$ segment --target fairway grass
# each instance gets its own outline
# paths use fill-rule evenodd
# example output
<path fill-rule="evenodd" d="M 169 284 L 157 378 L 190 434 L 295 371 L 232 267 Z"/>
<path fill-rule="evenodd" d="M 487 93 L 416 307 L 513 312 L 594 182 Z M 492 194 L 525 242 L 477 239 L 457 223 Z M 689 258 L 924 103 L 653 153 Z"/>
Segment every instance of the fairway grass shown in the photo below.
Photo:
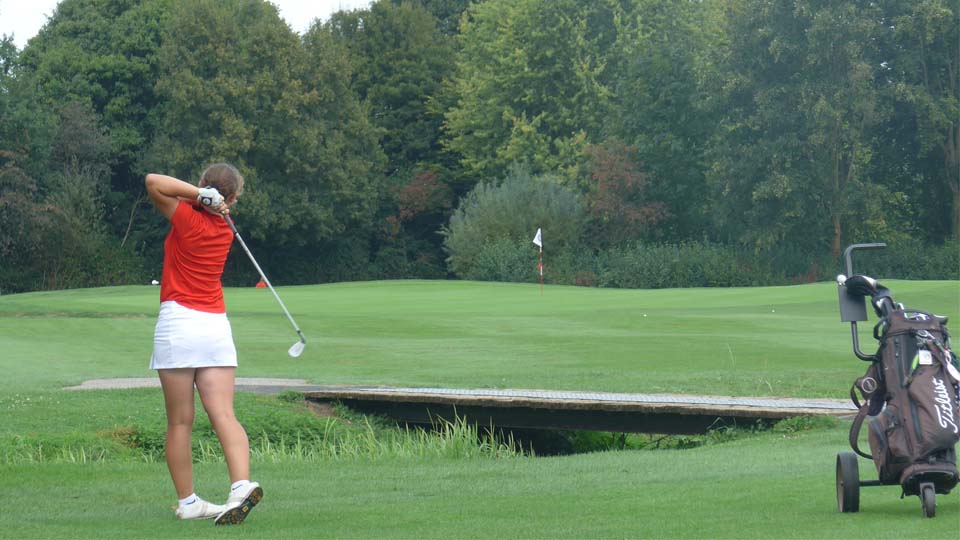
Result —
<path fill-rule="evenodd" d="M 756 396 L 843 397 L 850 384 L 866 367 L 852 355 L 848 325 L 839 322 L 835 284 L 826 283 L 785 287 L 714 289 L 624 290 L 548 286 L 541 297 L 535 285 L 464 282 L 398 281 L 281 288 L 281 295 L 309 339 L 304 356 L 292 360 L 285 352 L 297 336 L 268 291 L 252 288 L 226 290 L 226 299 L 240 358 L 239 376 L 303 378 L 317 384 L 369 384 L 472 388 L 503 388 Z M 121 287 L 0 296 L 0 365 L 6 376 L 0 380 L 0 395 L 27 390 L 53 390 L 93 378 L 154 376 L 147 368 L 158 304 L 155 287 Z M 956 319 L 960 314 L 960 285 L 956 281 L 887 283 L 898 301 Z M 876 349 L 869 332 L 873 322 L 863 325 L 861 343 L 865 351 Z"/>
<path fill-rule="evenodd" d="M 762 432 L 686 450 L 637 450 L 554 457 L 371 457 L 300 459 L 294 454 L 255 454 L 253 468 L 267 495 L 248 522 L 238 529 L 175 521 L 170 505 L 176 502 L 159 449 L 165 424 L 160 390 L 65 391 L 61 388 L 95 378 L 156 376 L 147 368 L 158 304 L 158 290 L 150 286 L 0 295 L 0 493 L 5 495 L 0 518 L 0 538 L 835 538 L 956 539 L 960 530 L 960 491 L 938 497 L 937 518 L 923 519 L 917 497 L 901 500 L 898 486 L 863 489 L 859 514 L 839 514 L 835 508 L 834 465 L 836 452 L 847 451 L 847 422 L 796 433 Z M 536 285 L 459 282 L 401 281 L 280 288 L 280 294 L 308 337 L 307 349 L 298 360 L 285 355 L 296 336 L 268 290 L 226 289 L 226 298 L 240 357 L 239 377 L 303 378 L 315 384 L 361 384 L 760 396 L 846 397 L 851 382 L 867 368 L 852 355 L 848 325 L 839 322 L 835 284 L 733 289 L 628 290 L 546 287 L 542 297 Z M 314 429 L 318 422 L 298 404 L 267 396 L 237 394 L 237 414 L 255 439 L 271 429 L 282 434 Z M 887 282 L 897 301 L 959 320 L 960 282 Z M 226 495 L 226 470 L 214 455 L 196 465 L 198 494 L 217 502 Z M 199 413 L 195 439 L 212 440 L 208 420 Z M 861 330 L 861 348 L 872 353 L 871 320 Z M 876 478 L 872 463 L 860 460 L 861 477 Z"/>

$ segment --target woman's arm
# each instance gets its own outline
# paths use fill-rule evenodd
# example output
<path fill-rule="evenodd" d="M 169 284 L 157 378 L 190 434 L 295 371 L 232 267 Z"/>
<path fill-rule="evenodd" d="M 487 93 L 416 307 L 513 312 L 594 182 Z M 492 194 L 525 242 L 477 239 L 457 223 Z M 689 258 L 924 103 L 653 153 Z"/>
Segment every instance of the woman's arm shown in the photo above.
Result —
<path fill-rule="evenodd" d="M 160 213 L 169 220 L 173 214 L 181 198 L 195 204 L 200 190 L 193 185 L 173 177 L 156 174 L 147 174 L 145 180 L 146 190 L 153 203 Z"/>

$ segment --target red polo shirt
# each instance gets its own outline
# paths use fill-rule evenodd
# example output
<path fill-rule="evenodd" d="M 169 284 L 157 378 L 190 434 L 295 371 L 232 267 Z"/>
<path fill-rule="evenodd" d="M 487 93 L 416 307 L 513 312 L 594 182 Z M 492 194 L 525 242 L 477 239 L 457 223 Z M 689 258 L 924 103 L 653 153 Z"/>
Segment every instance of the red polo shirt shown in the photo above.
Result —
<path fill-rule="evenodd" d="M 191 309 L 212 313 L 225 313 L 221 279 L 225 262 L 233 241 L 233 234 L 225 219 L 181 200 L 170 219 L 171 227 L 164 244 L 164 260 L 160 296 L 161 302 L 171 300 Z"/>

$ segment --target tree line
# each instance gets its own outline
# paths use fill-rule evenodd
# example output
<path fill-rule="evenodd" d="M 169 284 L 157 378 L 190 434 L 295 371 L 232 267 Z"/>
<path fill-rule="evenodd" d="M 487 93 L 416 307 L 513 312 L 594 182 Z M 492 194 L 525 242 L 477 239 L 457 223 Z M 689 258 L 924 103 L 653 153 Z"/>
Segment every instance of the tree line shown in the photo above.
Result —
<path fill-rule="evenodd" d="M 366 9 L 339 12 L 298 36 L 265 0 L 63 0 L 38 34 L 19 51 L 10 36 L 0 38 L 0 292 L 145 282 L 159 275 L 166 224 L 147 202 L 142 179 L 150 171 L 192 180 L 210 162 L 229 161 L 244 173 L 248 186 L 234 213 L 243 234 L 278 284 L 401 277 L 536 280 L 534 231 L 543 226 L 550 282 L 615 286 L 681 286 L 802 281 L 834 275 L 843 245 L 884 240 L 902 253 L 884 265 L 897 277 L 957 278 L 960 273 L 960 55 L 957 2 L 949 0 L 377 0 Z M 234 256 L 224 277 L 227 284 L 251 284 L 256 274 Z"/>

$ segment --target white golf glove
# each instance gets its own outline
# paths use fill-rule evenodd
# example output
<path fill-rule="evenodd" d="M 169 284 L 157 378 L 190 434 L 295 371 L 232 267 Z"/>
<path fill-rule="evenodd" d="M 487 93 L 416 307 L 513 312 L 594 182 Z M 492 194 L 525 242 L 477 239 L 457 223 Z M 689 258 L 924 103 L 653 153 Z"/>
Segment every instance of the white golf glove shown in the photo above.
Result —
<path fill-rule="evenodd" d="M 224 199 L 217 189 L 210 187 L 205 187 L 203 188 L 199 188 L 199 192 L 197 200 L 203 206 L 211 208 L 216 208 L 223 204 Z"/>

